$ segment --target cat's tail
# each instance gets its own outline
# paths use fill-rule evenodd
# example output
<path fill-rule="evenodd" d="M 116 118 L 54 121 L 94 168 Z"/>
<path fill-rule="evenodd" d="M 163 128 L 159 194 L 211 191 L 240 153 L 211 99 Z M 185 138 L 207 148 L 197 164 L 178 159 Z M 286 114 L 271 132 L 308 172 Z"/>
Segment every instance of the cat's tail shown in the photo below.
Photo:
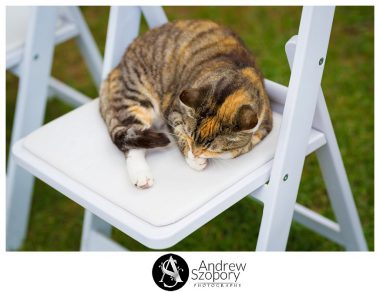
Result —
<path fill-rule="evenodd" d="M 128 99 L 128 91 L 121 80 L 120 71 L 116 67 L 102 84 L 101 88 L 99 101 L 101 114 L 106 124 L 109 133 L 113 142 L 121 151 L 126 152 L 131 149 L 148 149 L 167 146 L 170 142 L 169 138 L 163 133 L 152 130 L 149 121 L 153 121 L 154 117 L 154 113 L 153 108 L 145 106 L 144 101 L 139 102 L 136 98 L 132 99 Z"/>
<path fill-rule="evenodd" d="M 143 130 L 135 129 L 134 125 L 129 126 L 125 126 L 115 131 L 113 137 L 113 141 L 120 150 L 124 152 L 130 149 L 149 149 L 168 146 L 167 145 L 171 142 L 165 134 L 160 132 L 156 132 L 151 129 L 147 129 Z"/>

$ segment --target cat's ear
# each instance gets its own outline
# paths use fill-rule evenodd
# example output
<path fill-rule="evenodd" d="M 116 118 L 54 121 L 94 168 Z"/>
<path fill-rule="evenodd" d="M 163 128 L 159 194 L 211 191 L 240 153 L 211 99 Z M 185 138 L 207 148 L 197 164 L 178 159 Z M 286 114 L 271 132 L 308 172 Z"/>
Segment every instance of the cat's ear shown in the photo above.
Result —
<path fill-rule="evenodd" d="M 240 107 L 236 116 L 236 120 L 234 130 L 237 131 L 244 131 L 253 130 L 256 126 L 258 122 L 258 117 L 256 111 L 253 110 L 251 106 L 247 105 L 244 105 Z"/>
<path fill-rule="evenodd" d="M 212 91 L 212 87 L 209 85 L 205 85 L 201 87 L 194 89 L 186 89 L 182 91 L 179 97 L 181 103 L 186 106 L 195 109 L 200 106 L 201 106 L 202 102 L 209 96 Z"/>
<path fill-rule="evenodd" d="M 198 89 L 187 89 L 182 91 L 179 97 L 179 99 L 183 105 L 194 109 L 198 107 L 200 105 L 202 96 L 201 95 L 201 91 Z"/>
<path fill-rule="evenodd" d="M 198 89 L 186 89 L 182 91 L 179 97 L 180 101 L 185 105 L 192 108 L 196 108 L 197 107 L 200 93 Z"/>

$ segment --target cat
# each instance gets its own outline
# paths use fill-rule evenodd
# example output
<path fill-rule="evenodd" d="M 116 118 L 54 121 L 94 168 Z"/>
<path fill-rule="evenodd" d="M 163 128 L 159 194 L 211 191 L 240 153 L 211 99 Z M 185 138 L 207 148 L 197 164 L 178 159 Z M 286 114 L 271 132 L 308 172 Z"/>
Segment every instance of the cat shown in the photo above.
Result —
<path fill-rule="evenodd" d="M 153 176 L 145 159 L 145 150 L 168 145 L 170 141 L 165 133 L 159 131 L 164 122 L 173 136 L 188 165 L 199 172 L 207 166 L 207 159 L 214 158 L 227 159 L 236 157 L 247 152 L 268 135 L 272 128 L 272 113 L 269 99 L 264 87 L 262 75 L 256 65 L 253 57 L 240 38 L 230 29 L 207 20 L 177 20 L 148 31 L 134 40 L 127 49 L 121 61 L 109 74 L 102 84 L 100 91 L 100 111 L 113 143 L 126 155 L 127 169 L 131 181 L 137 188 L 144 189 L 153 186 Z"/>

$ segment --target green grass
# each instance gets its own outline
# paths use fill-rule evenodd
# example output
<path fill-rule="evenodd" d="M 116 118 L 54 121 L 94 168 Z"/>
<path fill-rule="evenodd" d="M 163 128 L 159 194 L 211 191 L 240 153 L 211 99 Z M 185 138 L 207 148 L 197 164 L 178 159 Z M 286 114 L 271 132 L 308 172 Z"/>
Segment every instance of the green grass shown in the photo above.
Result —
<path fill-rule="evenodd" d="M 374 9 L 370 7 L 338 7 L 336 11 L 324 76 L 322 84 L 360 216 L 370 250 L 374 249 Z M 208 18 L 232 27 L 243 39 L 255 55 L 265 77 L 287 85 L 290 74 L 283 46 L 289 38 L 297 32 L 301 8 L 293 7 L 166 7 L 169 19 L 186 18 Z M 42 182 L 36 181 L 28 234 L 22 250 L 78 250 L 79 246 L 83 213 L 82 208 Z M 249 199 L 244 199 L 172 248 L 174 250 L 229 250 L 233 251 L 254 250 L 262 212 L 262 207 Z M 74 41 L 70 41 L 56 48 L 53 75 L 61 79 L 90 96 L 97 97 L 97 92 L 91 81 Z M 306 161 L 298 198 L 299 202 L 329 217 L 334 218 L 319 171 L 316 158 L 312 154 Z M 287 250 L 343 250 L 338 246 L 297 224 L 292 224 Z M 104 48 L 109 8 L 101 7 L 87 7 L 82 10 L 103 54 Z M 18 81 L 13 75 L 7 73 L 6 125 L 7 151 L 8 153 L 16 98 Z M 47 122 L 73 109 L 57 100 L 51 100 L 48 104 L 46 118 Z M 145 247 L 117 230 L 114 230 L 113 237 L 131 250 L 147 250 Z"/>

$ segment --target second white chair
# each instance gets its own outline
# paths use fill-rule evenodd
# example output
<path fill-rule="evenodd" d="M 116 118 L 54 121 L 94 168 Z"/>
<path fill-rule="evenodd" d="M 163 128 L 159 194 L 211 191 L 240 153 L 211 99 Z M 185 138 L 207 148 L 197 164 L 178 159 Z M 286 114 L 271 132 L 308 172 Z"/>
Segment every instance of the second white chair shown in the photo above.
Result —
<path fill-rule="evenodd" d="M 80 49 L 95 83 L 98 87 L 101 80 L 102 59 L 94 40 L 78 7 L 38 7 L 8 6 L 6 12 L 6 68 L 19 77 L 19 84 L 15 114 L 12 132 L 11 146 L 18 140 L 42 125 L 48 96 L 54 96 L 76 107 L 92 100 L 85 95 L 50 75 L 53 58 L 54 47 L 59 44 L 70 39 L 76 39 Z M 30 206 L 34 181 L 34 177 L 16 164 L 13 155 L 10 153 L 7 170 L 7 250 L 15 250 L 20 248 L 27 230 Z"/>

